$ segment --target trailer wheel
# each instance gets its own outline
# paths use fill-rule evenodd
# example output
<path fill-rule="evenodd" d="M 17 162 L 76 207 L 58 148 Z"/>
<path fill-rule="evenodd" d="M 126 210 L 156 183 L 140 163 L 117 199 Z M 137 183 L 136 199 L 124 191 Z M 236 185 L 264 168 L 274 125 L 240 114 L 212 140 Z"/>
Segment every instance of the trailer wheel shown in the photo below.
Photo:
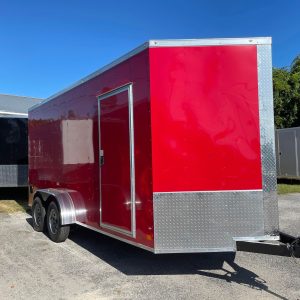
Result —
<path fill-rule="evenodd" d="M 59 210 L 56 203 L 53 201 L 49 204 L 47 212 L 47 223 L 48 233 L 51 240 L 57 243 L 59 243 L 65 241 L 68 237 L 70 230 L 70 226 L 62 226 L 61 223 L 61 218 Z"/>
<path fill-rule="evenodd" d="M 34 230 L 40 232 L 44 231 L 45 225 L 45 218 L 46 212 L 41 200 L 39 197 L 35 197 L 33 202 L 32 209 L 32 213 L 33 225 L 32 225 Z"/>

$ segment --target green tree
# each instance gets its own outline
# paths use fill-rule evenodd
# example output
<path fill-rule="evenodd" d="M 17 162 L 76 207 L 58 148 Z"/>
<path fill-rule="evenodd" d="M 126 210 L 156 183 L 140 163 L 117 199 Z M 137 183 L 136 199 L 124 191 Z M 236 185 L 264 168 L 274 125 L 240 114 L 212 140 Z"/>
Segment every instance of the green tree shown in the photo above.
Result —
<path fill-rule="evenodd" d="M 274 100 L 275 120 L 275 124 L 277 128 L 286 128 L 291 127 L 300 126 L 300 54 L 294 60 L 290 68 L 273 68 L 273 86 Z"/>
<path fill-rule="evenodd" d="M 293 122 L 292 126 L 296 127 L 300 126 L 300 55 L 298 55 L 294 60 L 291 66 L 290 73 L 290 83 L 292 90 L 292 95 L 293 101 L 297 107 L 297 117 L 295 121 Z"/>
<path fill-rule="evenodd" d="M 300 55 L 298 55 L 293 61 L 291 67 L 291 73 L 299 73 L 300 71 Z"/>

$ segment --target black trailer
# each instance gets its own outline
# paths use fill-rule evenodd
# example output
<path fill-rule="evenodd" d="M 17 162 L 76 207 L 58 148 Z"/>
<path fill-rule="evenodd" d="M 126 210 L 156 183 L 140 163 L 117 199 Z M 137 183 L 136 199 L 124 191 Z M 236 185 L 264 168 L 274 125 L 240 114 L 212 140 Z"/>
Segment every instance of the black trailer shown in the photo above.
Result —
<path fill-rule="evenodd" d="M 27 125 L 28 117 L 28 109 L 34 105 L 40 103 L 43 99 L 0 94 L 0 187 L 19 187 L 28 185 L 28 129 Z"/>

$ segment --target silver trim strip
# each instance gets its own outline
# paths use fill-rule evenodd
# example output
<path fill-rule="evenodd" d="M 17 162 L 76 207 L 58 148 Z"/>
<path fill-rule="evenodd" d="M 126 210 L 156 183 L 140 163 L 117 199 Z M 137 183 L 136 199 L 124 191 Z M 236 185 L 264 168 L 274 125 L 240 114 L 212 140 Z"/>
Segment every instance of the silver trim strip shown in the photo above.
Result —
<path fill-rule="evenodd" d="M 132 84 L 129 84 L 128 88 L 129 110 L 129 123 L 130 155 L 130 179 L 131 187 L 130 185 L 131 191 L 131 212 L 132 210 L 131 219 L 131 225 L 132 229 L 133 237 L 136 237 L 136 220 L 135 199 L 135 168 L 134 147 L 134 133 L 133 102 L 133 93 Z"/>
<path fill-rule="evenodd" d="M 100 222 L 100 226 L 107 229 L 120 233 L 126 235 L 130 237 L 134 237 L 132 233 L 132 231 L 129 231 L 125 229 L 118 227 L 118 226 L 107 223 L 105 223 L 101 221 Z M 100 211 L 101 213 L 101 210 Z M 100 215 L 101 217 L 101 214 Z"/>
<path fill-rule="evenodd" d="M 207 46 L 230 45 L 253 45 L 264 44 L 269 45 L 273 42 L 271 37 L 251 37 L 249 38 L 221 38 L 199 39 L 185 39 L 177 40 L 179 39 L 153 40 L 149 40 L 149 47 L 170 47 L 193 46 Z"/>
<path fill-rule="evenodd" d="M 14 115 L 23 116 L 27 117 L 29 115 L 25 113 L 12 112 L 4 111 L 0 111 L 0 114 L 9 115 Z"/>
<path fill-rule="evenodd" d="M 101 140 L 100 135 L 101 131 L 100 124 L 100 118 L 101 114 L 100 109 L 100 101 L 101 101 L 114 95 L 127 91 L 128 95 L 129 124 L 129 133 L 130 155 L 130 179 L 131 201 L 130 205 L 131 207 L 131 231 L 126 230 L 114 225 L 102 222 L 102 206 L 101 183 L 101 175 L 99 176 L 100 194 L 100 226 L 112 230 L 116 231 L 134 238 L 136 237 L 136 222 L 135 199 L 135 175 L 134 152 L 134 132 L 133 109 L 133 99 L 132 82 L 127 84 L 119 87 L 109 91 L 102 94 L 97 97 L 98 101 L 98 130 L 99 150 L 101 150 Z M 101 171 L 101 166 L 99 169 L 99 174 Z"/>
<path fill-rule="evenodd" d="M 44 104 L 61 95 L 78 86 L 110 69 L 126 60 L 135 55 L 148 48 L 159 47 L 199 46 L 207 46 L 230 45 L 256 45 L 260 44 L 264 45 L 268 45 L 272 43 L 271 37 L 255 37 L 251 38 L 223 38 L 201 39 L 180 39 L 158 40 L 151 40 L 143 44 L 117 59 L 101 68 L 89 75 L 84 77 L 78 81 L 64 89 L 54 94 L 40 103 L 33 106 L 28 109 L 31 111 L 43 104 Z"/>
<path fill-rule="evenodd" d="M 261 189 L 255 189 L 251 190 L 223 190 L 205 191 L 180 191 L 162 192 L 153 192 L 153 194 L 169 194 L 192 193 L 224 193 L 241 192 L 254 192 L 258 191 L 259 192 L 263 190 Z"/>
<path fill-rule="evenodd" d="M 117 87 L 101 94 L 97 96 L 98 100 L 104 99 L 125 91 L 128 90 L 130 85 L 132 85 L 132 82 L 128 82 L 130 83 L 127 83 L 123 85 Z M 102 99 L 99 99 L 100 98 Z"/>
<path fill-rule="evenodd" d="M 184 249 L 184 252 L 182 248 L 174 249 L 155 249 L 154 252 L 156 254 L 162 254 L 167 253 L 165 254 L 178 253 L 201 253 L 220 252 L 236 252 L 236 247 L 227 247 L 223 248 L 194 248 Z"/>
<path fill-rule="evenodd" d="M 236 241 L 276 241 L 280 240 L 280 237 L 278 236 L 274 236 L 267 235 L 263 236 L 249 237 L 233 237 L 233 240 Z"/>
<path fill-rule="evenodd" d="M 104 231 L 83 223 L 77 221 L 76 224 L 87 228 L 105 235 L 109 236 L 109 237 L 117 239 L 121 241 L 129 244 L 143 249 L 151 252 L 154 253 L 154 249 L 150 247 L 144 245 L 133 241 L 130 241 L 128 240 L 115 235 Z"/>

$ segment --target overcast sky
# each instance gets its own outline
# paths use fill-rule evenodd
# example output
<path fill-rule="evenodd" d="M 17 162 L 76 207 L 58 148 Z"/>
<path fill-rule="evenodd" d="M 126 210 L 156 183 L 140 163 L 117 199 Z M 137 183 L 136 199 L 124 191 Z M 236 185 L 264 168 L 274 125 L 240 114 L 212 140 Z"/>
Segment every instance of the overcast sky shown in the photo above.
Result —
<path fill-rule="evenodd" d="M 119 0 L 58 0 L 44 1 L 26 0 L 0 0 L 0 93 L 22 95 L 37 97 L 47 97 L 85 76 L 129 51 L 135 47 L 150 39 L 179 38 L 247 37 L 258 36 L 273 36 L 273 64 L 278 67 L 290 65 L 293 58 L 300 53 L 300 0 L 213 0 L 199 1 L 129 0 L 125 1 Z"/>

